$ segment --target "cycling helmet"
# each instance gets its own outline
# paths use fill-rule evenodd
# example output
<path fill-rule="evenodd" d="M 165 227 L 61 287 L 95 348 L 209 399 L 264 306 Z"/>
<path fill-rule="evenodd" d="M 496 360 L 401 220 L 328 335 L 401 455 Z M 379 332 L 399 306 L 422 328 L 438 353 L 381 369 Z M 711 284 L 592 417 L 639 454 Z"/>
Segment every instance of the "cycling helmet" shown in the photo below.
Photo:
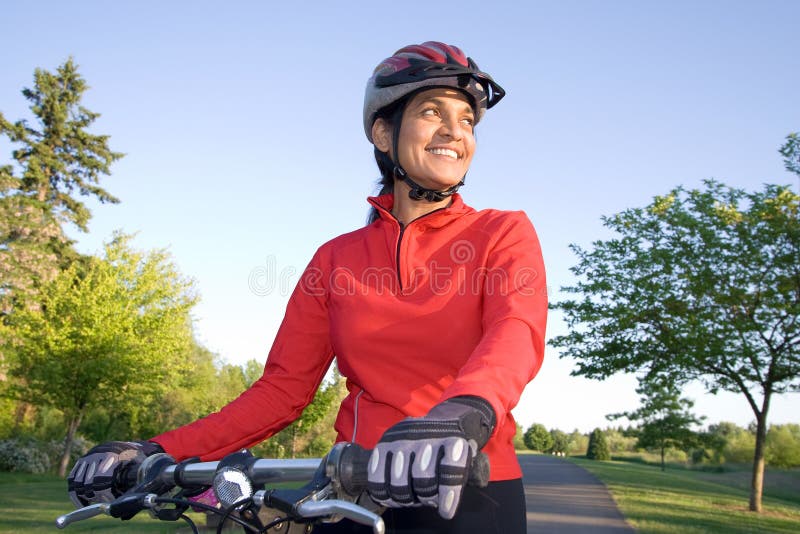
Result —
<path fill-rule="evenodd" d="M 458 47 L 434 41 L 429 41 L 418 45 L 410 45 L 400 49 L 392 56 L 382 61 L 375 69 L 367 84 L 364 103 L 363 119 L 366 136 L 372 142 L 372 127 L 379 110 L 422 88 L 431 87 L 452 87 L 462 90 L 472 98 L 476 116 L 476 123 L 481 119 L 486 109 L 493 107 L 506 93 L 488 74 L 481 71 L 473 60 L 465 55 Z"/>

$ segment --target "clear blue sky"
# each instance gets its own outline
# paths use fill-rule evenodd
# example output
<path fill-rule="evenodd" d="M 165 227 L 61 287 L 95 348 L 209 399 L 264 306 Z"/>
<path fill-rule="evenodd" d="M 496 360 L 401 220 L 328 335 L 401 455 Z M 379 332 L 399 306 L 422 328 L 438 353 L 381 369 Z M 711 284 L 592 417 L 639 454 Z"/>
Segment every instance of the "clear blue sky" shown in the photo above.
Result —
<path fill-rule="evenodd" d="M 800 130 L 798 31 L 800 3 L 794 0 L 753 2 L 728 1 L 374 2 L 76 2 L 16 0 L 3 4 L 4 51 L 0 59 L 0 110 L 12 121 L 29 115 L 20 90 L 31 83 L 36 66 L 51 70 L 72 55 L 91 87 L 84 105 L 103 114 L 94 131 L 111 135 L 111 148 L 127 153 L 103 185 L 122 200 L 120 206 L 94 206 L 89 235 L 76 235 L 83 252 L 98 252 L 115 228 L 137 233 L 138 248 L 169 248 L 182 272 L 196 279 L 203 301 L 196 309 L 197 338 L 228 361 L 265 360 L 290 290 L 318 245 L 363 224 L 377 172 L 360 123 L 364 84 L 375 64 L 405 44 L 439 40 L 459 45 L 506 88 L 509 96 L 478 125 L 478 151 L 462 194 L 476 208 L 524 209 L 537 227 L 542 242 L 552 296 L 571 282 L 569 242 L 584 245 L 606 236 L 599 217 L 647 203 L 677 185 L 695 186 L 712 177 L 739 188 L 758 189 L 765 183 L 799 184 L 785 169 L 777 150 L 788 133 Z M 568 376 L 573 364 L 549 348 L 541 373 L 527 388 L 515 413 L 524 426 L 537 422 L 567 430 L 606 426 L 605 414 L 632 409 L 638 404 L 632 376 L 596 383 Z M 742 396 L 705 396 L 697 386 L 687 391 L 709 422 L 728 420 L 745 425 L 754 418 Z M 775 400 L 770 422 L 799 422 L 800 398 L 797 394 Z M 550 336 L 565 331 L 561 318 L 552 314 L 548 327 Z M 0 161 L 7 161 L 10 146 L 0 143 Z"/>

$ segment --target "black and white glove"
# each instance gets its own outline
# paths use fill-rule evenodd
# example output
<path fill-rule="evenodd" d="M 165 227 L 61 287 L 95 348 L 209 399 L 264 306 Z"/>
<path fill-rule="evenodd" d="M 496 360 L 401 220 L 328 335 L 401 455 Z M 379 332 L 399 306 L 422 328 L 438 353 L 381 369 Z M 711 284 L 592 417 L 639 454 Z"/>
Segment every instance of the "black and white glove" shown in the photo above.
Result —
<path fill-rule="evenodd" d="M 436 507 L 440 516 L 446 519 L 452 519 L 458 507 L 463 490 L 469 478 L 469 471 L 473 458 L 489 439 L 496 422 L 495 414 L 490 404 L 482 398 L 471 396 L 463 396 L 449 399 L 433 407 L 425 417 L 407 418 L 391 427 L 386 431 L 374 449 L 368 467 L 368 491 L 373 500 L 386 507 L 404 507 L 425 505 Z"/>
<path fill-rule="evenodd" d="M 126 488 L 120 488 L 114 483 L 120 481 L 119 470 L 125 469 L 134 471 L 143 462 L 146 457 L 156 453 L 164 453 L 163 449 L 156 443 L 143 441 L 129 442 L 112 441 L 95 446 L 76 462 L 67 479 L 69 496 L 73 503 L 78 507 L 101 502 L 110 502 L 123 493 Z"/>

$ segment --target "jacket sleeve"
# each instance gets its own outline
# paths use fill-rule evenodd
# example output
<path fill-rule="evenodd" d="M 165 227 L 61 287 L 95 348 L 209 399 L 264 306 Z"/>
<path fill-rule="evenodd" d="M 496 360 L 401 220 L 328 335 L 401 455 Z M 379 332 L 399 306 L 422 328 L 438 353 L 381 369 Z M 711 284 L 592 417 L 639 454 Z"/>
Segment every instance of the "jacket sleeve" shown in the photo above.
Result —
<path fill-rule="evenodd" d="M 502 427 L 508 414 L 517 403 L 526 385 L 534 378 L 543 361 L 547 312 L 547 297 L 545 273 L 540 244 L 532 224 L 523 212 L 508 213 L 505 226 L 497 231 L 498 237 L 489 251 L 483 287 L 482 323 L 483 333 L 478 344 L 452 384 L 443 392 L 442 400 L 463 395 L 475 395 L 491 403 L 497 417 L 496 430 Z"/>
<path fill-rule="evenodd" d="M 285 315 L 267 359 L 263 374 L 248 390 L 220 410 L 194 422 L 150 439 L 178 460 L 197 455 L 203 460 L 218 459 L 229 453 L 252 446 L 274 434 L 295 420 L 312 400 L 333 358 L 330 341 L 326 291 L 323 285 L 323 272 L 319 266 L 319 251 L 304 272 L 288 303 Z"/>

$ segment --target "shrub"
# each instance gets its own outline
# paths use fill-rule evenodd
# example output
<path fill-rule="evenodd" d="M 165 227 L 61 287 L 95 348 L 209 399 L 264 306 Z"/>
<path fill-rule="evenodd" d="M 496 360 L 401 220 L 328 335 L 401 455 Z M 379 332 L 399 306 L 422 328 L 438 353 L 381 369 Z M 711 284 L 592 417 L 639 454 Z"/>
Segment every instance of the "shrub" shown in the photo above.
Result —
<path fill-rule="evenodd" d="M 19 472 L 41 474 L 50 471 L 53 464 L 49 455 L 38 441 L 31 439 L 20 439 L 13 438 L 0 441 L 0 471 Z"/>
<path fill-rule="evenodd" d="M 569 444 L 566 452 L 570 455 L 585 455 L 588 445 L 588 435 L 580 433 L 576 428 L 569 436 Z"/>
<path fill-rule="evenodd" d="M 626 432 L 621 429 L 607 428 L 603 432 L 606 441 L 610 452 L 616 454 L 626 452 L 636 452 L 637 448 L 637 437 L 632 431 Z"/>
<path fill-rule="evenodd" d="M 730 422 L 722 422 L 717 424 L 710 425 L 705 439 L 709 444 L 712 451 L 712 460 L 716 463 L 752 463 L 755 446 L 755 434 Z"/>
<path fill-rule="evenodd" d="M 766 440 L 766 459 L 768 464 L 773 467 L 786 468 L 790 468 L 800 466 L 800 425 L 796 424 L 786 424 L 782 425 L 774 425 L 769 428 Z"/>
<path fill-rule="evenodd" d="M 40 440 L 30 437 L 17 437 L 0 441 L 0 471 L 40 474 L 53 471 L 60 460 L 64 444 L 63 440 Z M 86 453 L 91 446 L 82 437 L 76 436 L 71 453 L 70 465 L 74 465 L 78 458 Z"/>
<path fill-rule="evenodd" d="M 524 440 L 524 431 L 521 425 L 518 422 L 516 425 L 516 431 L 515 435 L 513 439 L 513 443 L 515 450 L 525 450 L 526 446 Z"/>
<path fill-rule="evenodd" d="M 598 427 L 590 434 L 589 443 L 586 456 L 589 459 L 605 461 L 610 460 L 610 451 L 604 434 Z"/>

